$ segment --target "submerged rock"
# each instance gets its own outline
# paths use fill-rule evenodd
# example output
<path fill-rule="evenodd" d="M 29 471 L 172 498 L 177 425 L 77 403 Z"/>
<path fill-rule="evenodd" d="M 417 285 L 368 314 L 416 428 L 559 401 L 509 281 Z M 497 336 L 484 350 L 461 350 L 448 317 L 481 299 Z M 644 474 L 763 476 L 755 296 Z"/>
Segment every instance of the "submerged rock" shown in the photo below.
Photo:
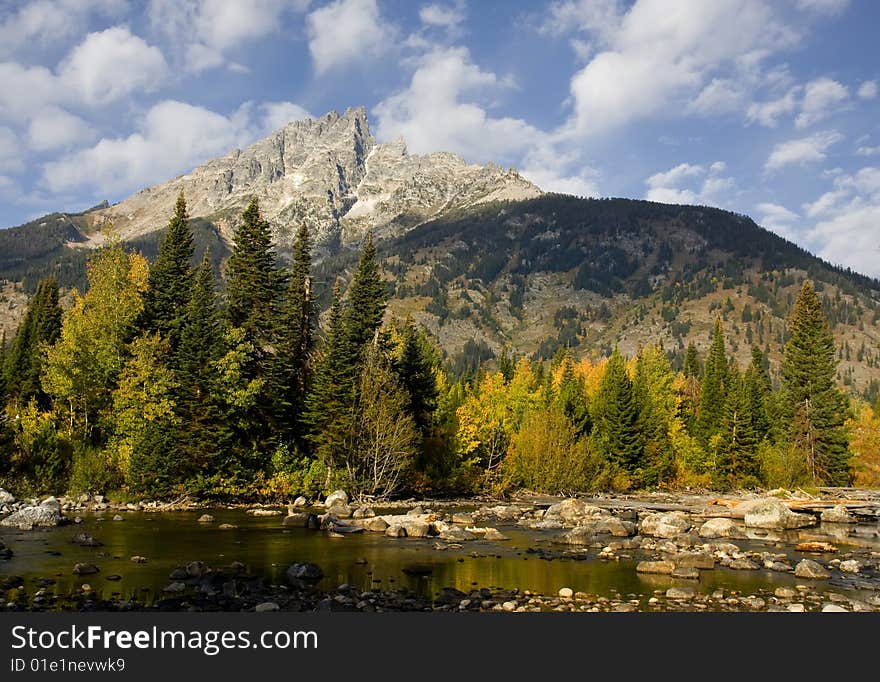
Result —
<path fill-rule="evenodd" d="M 103 543 L 93 537 L 93 536 L 86 532 L 79 532 L 72 537 L 70 541 L 71 543 L 87 547 L 98 547 L 103 546 Z"/>
<path fill-rule="evenodd" d="M 215 522 L 215 517 L 207 513 L 202 515 L 198 519 L 198 523 L 209 524 Z"/>
<path fill-rule="evenodd" d="M 655 574 L 666 575 L 671 575 L 675 569 L 675 565 L 669 561 L 662 560 L 660 561 L 642 561 L 637 564 L 636 569 L 637 573 Z"/>
<path fill-rule="evenodd" d="M 73 573 L 77 575 L 88 575 L 98 573 L 99 569 L 95 565 L 86 563 L 77 563 L 73 568 Z"/>
<path fill-rule="evenodd" d="M 318 565 L 308 562 L 303 563 L 296 563 L 292 565 L 287 569 L 286 574 L 287 578 L 292 582 L 299 581 L 317 581 L 324 577 L 323 571 Z"/>

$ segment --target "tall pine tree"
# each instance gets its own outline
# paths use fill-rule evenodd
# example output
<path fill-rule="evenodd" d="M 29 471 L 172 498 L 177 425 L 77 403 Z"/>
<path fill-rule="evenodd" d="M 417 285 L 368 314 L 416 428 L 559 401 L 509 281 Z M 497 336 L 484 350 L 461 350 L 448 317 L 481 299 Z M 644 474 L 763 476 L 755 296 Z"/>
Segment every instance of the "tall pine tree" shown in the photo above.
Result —
<path fill-rule="evenodd" d="M 770 410 L 769 405 L 772 395 L 772 383 L 766 365 L 766 355 L 757 347 L 753 347 L 751 361 L 744 377 L 745 390 L 750 406 L 753 427 L 757 442 L 761 441 L 770 436 Z"/>
<path fill-rule="evenodd" d="M 811 283 L 805 282 L 798 296 L 790 320 L 790 338 L 785 348 L 782 370 L 782 395 L 783 415 L 789 425 L 789 435 L 796 450 L 803 457 L 809 477 L 814 484 L 845 486 L 851 484 L 850 455 L 844 423 L 846 418 L 847 399 L 834 383 L 838 363 L 833 337 L 823 313 L 822 305 Z"/>
<path fill-rule="evenodd" d="M 752 412 L 752 405 L 746 382 L 740 375 L 735 364 L 728 377 L 729 384 L 724 409 L 718 458 L 715 474 L 716 485 L 727 488 L 742 484 L 753 486 L 757 483 L 759 468 L 756 453 L 758 440 L 754 427 L 754 416 Z"/>
<path fill-rule="evenodd" d="M 705 446 L 711 438 L 719 432 L 725 408 L 728 361 L 726 354 L 723 330 L 720 319 L 716 319 L 711 343 L 706 360 L 704 373 L 701 385 L 701 392 L 698 417 L 696 423 L 697 436 Z"/>
<path fill-rule="evenodd" d="M 193 235 L 189 226 L 185 197 L 181 190 L 176 202 L 175 210 L 160 244 L 158 256 L 149 273 L 148 289 L 144 297 L 144 307 L 141 324 L 146 330 L 158 332 L 170 341 L 172 359 L 178 348 L 188 302 L 193 288 L 192 258 L 194 254 Z"/>
<path fill-rule="evenodd" d="M 277 428 L 282 442 L 298 438 L 303 434 L 303 412 L 308 381 L 311 357 L 313 351 L 316 316 L 310 276 L 311 262 L 311 240 L 307 229 L 304 225 L 299 228 L 293 251 L 293 260 L 286 295 L 281 312 L 273 375 L 274 392 L 276 397 L 275 411 Z"/>
<path fill-rule="evenodd" d="M 603 446 L 608 459 L 630 474 L 634 474 L 642 465 L 644 445 L 639 429 L 639 415 L 632 383 L 627 373 L 626 362 L 616 347 L 606 366 L 604 375 L 600 383 L 596 400 L 596 422 L 594 430 Z"/>

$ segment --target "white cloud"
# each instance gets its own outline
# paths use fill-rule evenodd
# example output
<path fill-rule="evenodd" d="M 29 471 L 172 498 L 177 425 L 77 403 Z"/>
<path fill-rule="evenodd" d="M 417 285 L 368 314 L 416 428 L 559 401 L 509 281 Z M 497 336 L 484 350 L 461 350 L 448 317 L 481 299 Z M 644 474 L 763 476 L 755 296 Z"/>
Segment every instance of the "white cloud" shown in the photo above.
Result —
<path fill-rule="evenodd" d="M 0 90 L 0 119 L 22 122 L 27 122 L 34 112 L 51 103 L 63 98 L 65 94 L 63 86 L 52 72 L 41 66 L 26 67 L 14 62 L 0 63 L 0 83 L 4 84 Z"/>
<path fill-rule="evenodd" d="M 726 165 L 722 160 L 711 163 L 708 170 L 702 165 L 682 163 L 666 171 L 653 174 L 645 182 L 648 187 L 645 198 L 650 201 L 675 204 L 687 204 L 720 205 L 724 203 L 726 195 L 735 185 L 732 178 L 719 176 L 726 169 Z"/>
<path fill-rule="evenodd" d="M 878 85 L 876 81 L 870 80 L 872 81 L 866 81 L 861 84 L 857 92 L 858 96 L 862 99 L 868 100 L 876 98 L 878 93 Z"/>
<path fill-rule="evenodd" d="M 52 192 L 60 192 L 78 188 L 93 189 L 96 196 L 117 195 L 168 179 L 197 165 L 208 159 L 249 143 L 262 133 L 251 122 L 251 107 L 244 105 L 228 117 L 203 108 L 177 101 L 165 100 L 152 107 L 141 122 L 138 131 L 124 138 L 104 138 L 92 147 L 69 154 L 44 165 L 43 181 Z"/>
<path fill-rule="evenodd" d="M 421 22 L 427 26 L 447 28 L 454 28 L 463 22 L 466 17 L 465 3 L 460 0 L 452 5 L 445 5 L 433 3 L 422 6 L 419 11 L 419 17 Z"/>
<path fill-rule="evenodd" d="M 706 92 L 706 82 L 723 70 L 734 71 L 751 67 L 772 52 L 792 46 L 798 38 L 790 28 L 776 20 L 770 6 L 757 0 L 690 0 L 671 3 L 664 0 L 638 0 L 619 21 L 599 19 L 598 39 L 604 47 L 571 80 L 570 89 L 575 111 L 568 125 L 568 132 L 579 136 L 596 134 L 641 118 L 647 117 L 694 99 L 696 110 L 730 104 L 733 94 L 731 85 L 720 82 Z M 569 13 L 584 5 L 564 5 Z"/>
<path fill-rule="evenodd" d="M 59 67 L 59 75 L 66 85 L 78 93 L 89 105 L 99 105 L 114 101 L 135 91 L 154 91 L 166 75 L 167 65 L 161 51 L 157 47 L 148 45 L 143 39 L 132 34 L 127 27 L 117 26 L 103 31 L 89 34 L 70 54 Z"/>
<path fill-rule="evenodd" d="M 123 0 L 31 0 L 8 12 L 0 12 L 0 54 L 14 54 L 19 50 L 35 43 L 40 45 L 55 44 L 70 37 L 84 32 L 88 18 L 93 15 L 108 17 L 118 16 L 128 10 L 128 4 Z M 16 3 L 3 3 L 7 7 Z"/>
<path fill-rule="evenodd" d="M 301 106 L 292 102 L 269 102 L 261 104 L 260 108 L 263 114 L 263 127 L 268 131 L 273 131 L 285 127 L 288 123 L 311 117 L 311 114 Z"/>
<path fill-rule="evenodd" d="M 760 203 L 755 207 L 758 212 L 758 224 L 790 240 L 794 237 L 795 231 L 792 223 L 800 219 L 798 214 L 781 205 L 769 202 Z"/>
<path fill-rule="evenodd" d="M 22 153 L 17 137 L 13 131 L 9 128 L 0 126 L 0 172 L 17 172 L 23 168 Z"/>
<path fill-rule="evenodd" d="M 744 97 L 742 91 L 733 80 L 716 78 L 706 85 L 697 97 L 688 106 L 689 110 L 702 115 L 713 115 L 727 113 L 741 109 Z"/>
<path fill-rule="evenodd" d="M 803 164 L 820 161 L 826 158 L 828 148 L 842 140 L 843 136 L 838 131 L 826 131 L 816 133 L 808 137 L 788 141 L 775 146 L 767 160 L 764 167 L 765 171 L 771 171 L 778 170 L 788 165 L 797 164 Z"/>
<path fill-rule="evenodd" d="M 872 156 L 880 154 L 880 146 L 859 146 L 856 152 L 856 155 L 861 156 Z"/>
<path fill-rule="evenodd" d="M 228 62 L 224 53 L 243 44 L 277 32 L 281 29 L 285 13 L 306 11 L 309 0 L 251 0 L 247 2 L 226 0 L 151 0 L 146 11 L 153 30 L 168 36 L 172 45 L 176 43 L 184 46 L 180 55 L 188 71 L 195 73 L 225 65 L 233 71 L 240 70 L 241 65 Z"/>
<path fill-rule="evenodd" d="M 820 14 L 831 15 L 838 14 L 844 11 L 849 6 L 849 0 L 797 0 L 797 5 L 799 9 Z"/>
<path fill-rule="evenodd" d="M 29 146 L 34 150 L 43 151 L 68 147 L 89 142 L 93 137 L 94 133 L 87 123 L 80 118 L 58 107 L 51 106 L 41 110 L 32 118 L 28 127 L 27 137 Z"/>
<path fill-rule="evenodd" d="M 798 85 L 787 91 L 785 95 L 773 100 L 762 102 L 753 102 L 748 108 L 746 112 L 746 119 L 747 123 L 752 123 L 756 122 L 766 127 L 776 127 L 779 118 L 787 114 L 793 113 L 797 106 L 797 96 L 801 89 Z"/>
<path fill-rule="evenodd" d="M 394 31 L 386 19 L 382 17 L 376 0 L 337 0 L 311 12 L 307 17 L 309 48 L 317 73 L 322 74 L 329 70 L 349 63 L 378 55 L 389 47 Z"/>
<path fill-rule="evenodd" d="M 805 128 L 827 117 L 849 97 L 849 91 L 844 85 L 830 78 L 824 77 L 812 81 L 806 85 L 800 113 L 795 120 L 796 128 Z"/>

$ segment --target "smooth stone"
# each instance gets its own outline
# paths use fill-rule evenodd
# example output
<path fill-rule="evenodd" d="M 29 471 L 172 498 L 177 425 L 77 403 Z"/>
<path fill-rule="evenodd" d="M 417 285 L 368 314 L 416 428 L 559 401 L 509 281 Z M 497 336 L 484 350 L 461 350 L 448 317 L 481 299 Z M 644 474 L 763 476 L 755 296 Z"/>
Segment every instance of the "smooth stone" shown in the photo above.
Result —
<path fill-rule="evenodd" d="M 636 569 L 637 573 L 641 573 L 667 575 L 671 575 L 675 569 L 675 565 L 670 561 L 660 560 L 662 561 L 642 561 L 637 564 Z"/>
<path fill-rule="evenodd" d="M 831 577 L 831 574 L 819 563 L 809 559 L 804 559 L 795 566 L 795 576 L 807 579 L 826 579 Z"/>
<path fill-rule="evenodd" d="M 298 496 L 293 503 L 293 507 L 298 508 L 307 506 L 308 502 L 304 496 Z"/>
<path fill-rule="evenodd" d="M 694 598 L 695 594 L 695 589 L 688 587 L 671 587 L 666 592 L 666 596 L 668 599 L 681 600 L 690 600 Z"/>
<path fill-rule="evenodd" d="M 697 534 L 702 538 L 708 539 L 723 538 L 742 538 L 746 536 L 733 520 L 726 518 L 713 518 L 706 521 L 700 528 Z"/>
<path fill-rule="evenodd" d="M 198 519 L 199 523 L 209 524 L 215 522 L 215 517 L 209 514 L 202 514 Z"/>
<path fill-rule="evenodd" d="M 280 610 L 279 604 L 272 602 L 262 602 L 264 603 L 257 604 L 253 610 L 257 613 L 274 612 Z"/>
<path fill-rule="evenodd" d="M 848 610 L 836 604 L 828 603 L 822 606 L 821 612 L 825 613 L 826 612 L 849 613 Z"/>
<path fill-rule="evenodd" d="M 708 570 L 715 568 L 715 560 L 713 556 L 707 553 L 701 552 L 688 552 L 672 557 L 672 561 L 679 567 L 702 569 Z"/>
<path fill-rule="evenodd" d="M 793 512 L 782 501 L 772 498 L 746 501 L 737 506 L 737 512 L 741 506 L 746 527 L 779 530 L 795 529 L 814 525 L 817 519 L 812 515 Z"/>
<path fill-rule="evenodd" d="M 568 587 L 564 587 L 558 590 L 558 597 L 565 599 L 570 599 L 573 597 L 574 593 L 573 589 Z"/>
<path fill-rule="evenodd" d="M 99 571 L 98 567 L 92 564 L 82 563 L 77 563 L 73 568 L 73 573 L 77 575 L 88 575 L 98 573 Z"/>
<path fill-rule="evenodd" d="M 857 523 L 857 519 L 844 505 L 837 505 L 831 508 L 823 510 L 820 517 L 822 522 L 833 523 L 839 523 L 848 524 Z"/>
<path fill-rule="evenodd" d="M 686 513 L 679 511 L 671 511 L 673 512 L 654 513 L 648 514 L 640 519 L 638 525 L 638 530 L 640 534 L 659 538 L 670 539 L 687 532 L 691 528 L 692 524 L 691 518 Z"/>
<path fill-rule="evenodd" d="M 838 567 L 842 572 L 849 573 L 859 573 L 861 569 L 861 565 L 859 561 L 854 559 L 850 560 L 841 561 Z"/>
<path fill-rule="evenodd" d="M 308 562 L 303 563 L 297 563 L 292 565 L 287 569 L 286 574 L 289 580 L 294 581 L 313 581 L 320 580 L 324 575 L 323 571 L 318 565 Z"/>
<path fill-rule="evenodd" d="M 330 493 L 324 500 L 324 506 L 328 508 L 338 505 L 348 505 L 349 501 L 349 495 L 343 490 L 337 490 Z"/>
<path fill-rule="evenodd" d="M 700 572 L 697 568 L 689 567 L 680 567 L 675 568 L 672 573 L 672 577 L 676 578 L 694 580 L 699 580 L 700 576 Z"/>
<path fill-rule="evenodd" d="M 747 558 L 738 558 L 740 559 L 735 559 L 730 562 L 727 567 L 734 570 L 757 570 L 760 568 L 758 564 Z"/>
<path fill-rule="evenodd" d="M 297 527 L 304 528 L 308 526 L 309 514 L 304 512 L 300 512 L 298 513 L 289 514 L 282 520 L 282 525 L 285 527 Z"/>

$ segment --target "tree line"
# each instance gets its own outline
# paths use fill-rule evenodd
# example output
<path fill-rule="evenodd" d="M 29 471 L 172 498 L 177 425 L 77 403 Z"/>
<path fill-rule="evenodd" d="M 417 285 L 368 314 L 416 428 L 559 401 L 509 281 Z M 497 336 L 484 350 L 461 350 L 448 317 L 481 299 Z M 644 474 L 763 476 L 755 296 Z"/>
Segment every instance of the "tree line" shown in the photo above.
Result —
<path fill-rule="evenodd" d="M 372 239 L 368 237 L 349 283 L 337 279 L 323 325 L 319 325 L 308 230 L 298 230 L 290 265 L 282 268 L 273 247 L 271 230 L 254 199 L 242 215 L 225 273 L 225 293 L 218 292 L 210 253 L 194 268 L 193 235 L 181 194 L 153 265 L 115 242 L 92 253 L 87 268 L 89 288 L 62 311 L 57 284 L 50 277 L 40 282 L 14 339 L 3 345 L 0 397 L 5 407 L 0 424 L 0 481 L 36 492 L 118 492 L 133 497 L 283 500 L 297 494 L 316 495 L 341 485 L 360 496 L 384 497 L 403 491 L 424 494 L 499 492 L 520 486 L 543 492 L 685 486 L 721 488 L 808 484 L 844 485 L 876 473 L 878 419 L 870 408 L 851 413 L 847 398 L 834 382 L 838 358 L 819 297 L 806 282 L 793 308 L 779 386 L 773 387 L 765 355 L 757 348 L 745 369 L 726 353 L 723 327 L 718 319 L 705 359 L 689 345 L 682 371 L 674 372 L 662 347 L 646 346 L 630 359 L 615 349 L 606 360 L 576 359 L 563 350 L 550 363 L 502 356 L 496 371 L 477 361 L 467 377 L 452 381 L 428 335 L 409 319 L 385 321 L 388 290 Z"/>

